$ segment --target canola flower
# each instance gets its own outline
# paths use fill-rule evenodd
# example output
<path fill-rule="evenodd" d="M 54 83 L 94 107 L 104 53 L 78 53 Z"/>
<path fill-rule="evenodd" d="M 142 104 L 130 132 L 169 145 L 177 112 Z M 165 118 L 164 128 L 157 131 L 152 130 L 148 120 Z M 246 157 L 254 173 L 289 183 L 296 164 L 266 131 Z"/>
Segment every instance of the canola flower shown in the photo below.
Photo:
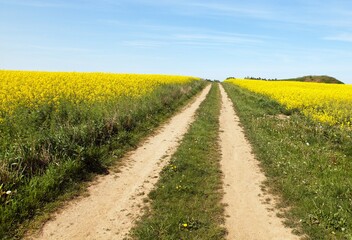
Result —
<path fill-rule="evenodd" d="M 152 75 L 154 74 L 123 74 L 101 73 L 56 72 L 22 71 L 16 71 L 0 70 L 0 115 L 8 114 L 14 111 L 18 106 L 27 107 L 33 109 L 44 104 L 51 104 L 58 105 L 63 100 L 75 103 L 86 102 L 90 103 L 108 101 L 123 96 L 133 97 L 137 98 L 151 92 L 157 87 L 164 84 L 183 84 L 195 80 L 199 80 L 199 78 L 184 76 Z"/>
<path fill-rule="evenodd" d="M 315 120 L 332 125 L 338 125 L 344 128 L 352 128 L 352 85 L 331 84 L 299 82 L 281 81 L 269 81 L 247 80 L 235 79 L 226 81 L 229 82 L 256 93 L 263 94 L 275 100 L 286 107 L 288 109 L 297 109 L 307 116 Z"/>

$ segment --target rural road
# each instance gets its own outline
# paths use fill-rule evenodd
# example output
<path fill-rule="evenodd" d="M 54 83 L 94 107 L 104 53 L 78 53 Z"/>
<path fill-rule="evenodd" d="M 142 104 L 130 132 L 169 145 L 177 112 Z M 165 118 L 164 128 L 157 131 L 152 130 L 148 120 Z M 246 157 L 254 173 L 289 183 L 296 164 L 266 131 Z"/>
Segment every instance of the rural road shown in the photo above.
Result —
<path fill-rule="evenodd" d="M 239 120 L 234 111 L 232 102 L 228 97 L 222 86 L 220 85 L 222 100 L 222 107 L 220 117 L 220 140 L 222 156 L 221 165 L 224 178 L 224 190 L 225 194 L 223 200 L 226 206 L 225 209 L 226 218 L 225 225 L 228 231 L 227 239 L 246 240 L 292 240 L 299 239 L 299 237 L 291 233 L 291 229 L 285 227 L 281 221 L 276 215 L 275 206 L 272 205 L 273 197 L 263 193 L 260 186 L 265 179 L 264 175 L 259 168 L 258 162 L 252 153 L 251 147 L 245 137 L 243 130 L 239 124 Z M 271 199 L 271 203 L 264 203 L 267 199 Z"/>
<path fill-rule="evenodd" d="M 124 165 L 115 172 L 111 171 L 109 175 L 99 177 L 88 189 L 89 195 L 72 201 L 53 215 L 52 219 L 45 224 L 41 231 L 27 237 L 27 239 L 52 239 L 57 240 L 68 239 L 72 240 L 79 239 L 97 240 L 102 239 L 123 239 L 128 236 L 129 230 L 133 227 L 135 222 L 143 213 L 143 200 L 153 188 L 158 180 L 160 172 L 167 163 L 172 155 L 177 149 L 180 142 L 194 120 L 195 113 L 201 103 L 206 97 L 210 89 L 209 84 L 196 99 L 175 116 L 152 136 L 142 143 L 140 147 L 128 154 L 123 160 Z M 251 152 L 251 148 L 245 137 L 239 124 L 239 120 L 234 111 L 232 103 L 220 84 L 222 107 L 220 117 L 220 139 L 222 159 L 221 166 L 224 177 L 224 198 L 226 219 L 225 224 L 228 231 L 227 239 L 246 240 L 295 240 L 300 238 L 291 233 L 291 229 L 285 227 L 277 216 L 273 201 L 264 203 L 267 198 L 274 199 L 269 195 L 263 193 L 260 187 L 265 178 Z"/>
<path fill-rule="evenodd" d="M 71 202 L 57 213 L 54 215 L 52 220 L 48 221 L 40 232 L 33 236 L 28 237 L 28 239 L 55 239 L 59 240 L 68 239 L 72 240 L 79 239 L 123 239 L 132 227 L 136 219 L 142 214 L 143 200 L 153 188 L 158 179 L 160 172 L 168 162 L 170 157 L 176 150 L 185 133 L 188 131 L 189 125 L 193 122 L 195 113 L 201 103 L 206 97 L 210 89 L 209 84 L 196 99 L 176 115 L 153 136 L 149 138 L 137 149 L 128 155 L 124 160 L 126 163 L 124 167 L 119 169 L 120 172 L 116 173 L 111 172 L 109 175 L 99 177 L 96 183 L 93 184 L 88 188 L 89 196 L 80 198 Z"/>

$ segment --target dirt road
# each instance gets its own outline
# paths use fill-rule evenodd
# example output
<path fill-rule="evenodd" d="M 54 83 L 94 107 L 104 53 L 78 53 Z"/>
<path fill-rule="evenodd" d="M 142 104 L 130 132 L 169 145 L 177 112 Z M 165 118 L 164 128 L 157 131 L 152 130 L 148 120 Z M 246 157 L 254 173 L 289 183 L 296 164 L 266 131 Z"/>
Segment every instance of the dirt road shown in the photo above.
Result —
<path fill-rule="evenodd" d="M 53 216 L 53 220 L 46 223 L 41 231 L 34 236 L 26 237 L 30 239 L 124 239 L 138 217 L 143 213 L 142 209 L 144 205 L 143 200 L 152 189 L 158 179 L 160 171 L 168 162 L 171 156 L 176 150 L 183 136 L 194 119 L 194 115 L 201 102 L 205 99 L 210 87 L 209 85 L 194 102 L 189 105 L 166 124 L 153 136 L 148 139 L 136 150 L 132 152 L 123 160 L 125 164 L 118 172 L 99 177 L 97 181 L 88 188 L 89 196 L 80 198 L 73 201 Z M 299 238 L 291 233 L 291 229 L 284 227 L 280 218 L 276 216 L 276 211 L 272 203 L 264 203 L 268 198 L 273 199 L 273 197 L 263 193 L 260 186 L 265 179 L 264 175 L 260 170 L 258 163 L 251 152 L 251 148 L 245 137 L 239 124 L 238 118 L 233 110 L 232 103 L 221 85 L 222 105 L 220 120 L 220 135 L 222 159 L 221 165 L 224 176 L 224 187 L 225 195 L 223 201 L 227 206 L 225 210 L 226 218 L 226 227 L 228 231 L 227 239 L 246 240 L 294 240 Z"/>
<path fill-rule="evenodd" d="M 125 159 L 126 165 L 121 169 L 119 173 L 110 173 L 109 175 L 100 177 L 97 181 L 89 187 L 89 196 L 71 202 L 52 218 L 54 220 L 47 222 L 41 232 L 36 236 L 29 237 L 29 239 L 68 239 L 72 240 L 77 239 L 123 239 L 132 227 L 135 220 L 142 214 L 143 200 L 152 189 L 158 178 L 160 172 L 168 161 L 170 156 L 175 152 L 183 136 L 194 119 L 194 115 L 200 104 L 205 98 L 211 87 L 207 86 L 196 100 L 175 116 L 153 136 L 146 140 L 138 149 L 134 151 Z"/>
<path fill-rule="evenodd" d="M 225 195 L 223 201 L 227 206 L 224 213 L 227 215 L 225 224 L 228 231 L 227 239 L 246 240 L 291 240 L 299 238 L 291 233 L 291 229 L 285 228 L 280 219 L 276 215 L 275 207 L 268 203 L 264 204 L 267 198 L 273 199 L 272 197 L 262 192 L 260 186 L 265 179 L 264 175 L 260 170 L 258 163 L 251 152 L 251 148 L 245 137 L 242 129 L 239 124 L 239 120 L 234 111 L 232 103 L 225 92 L 222 86 L 220 87 L 222 98 L 222 106 L 220 120 L 220 136 L 222 155 L 222 159 L 221 163 L 224 176 L 224 187 Z"/>

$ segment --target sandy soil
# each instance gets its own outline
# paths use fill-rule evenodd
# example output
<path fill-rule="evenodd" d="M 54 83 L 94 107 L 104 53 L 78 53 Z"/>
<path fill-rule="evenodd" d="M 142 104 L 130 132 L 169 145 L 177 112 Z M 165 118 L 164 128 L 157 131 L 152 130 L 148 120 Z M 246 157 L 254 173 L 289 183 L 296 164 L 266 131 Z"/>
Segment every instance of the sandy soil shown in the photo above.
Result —
<path fill-rule="evenodd" d="M 181 139 L 194 119 L 194 115 L 201 102 L 205 99 L 210 87 L 209 85 L 194 102 L 190 104 L 174 117 L 153 136 L 146 140 L 139 148 L 128 155 L 124 160 L 126 163 L 124 167 L 120 168 L 118 173 L 111 173 L 105 176 L 99 177 L 96 182 L 89 187 L 89 196 L 80 198 L 70 202 L 69 204 L 53 216 L 52 220 L 46 223 L 41 231 L 35 235 L 26 239 L 68 239 L 72 240 L 77 239 L 123 239 L 129 231 L 138 217 L 142 214 L 144 205 L 143 200 L 152 189 L 158 178 L 160 172 L 177 148 Z"/>
<path fill-rule="evenodd" d="M 277 211 L 275 209 L 273 197 L 263 192 L 260 187 L 265 178 L 264 174 L 261 172 L 257 161 L 252 153 L 251 147 L 245 137 L 242 129 L 239 124 L 239 120 L 234 111 L 232 103 L 225 92 L 221 85 L 222 105 L 220 120 L 220 136 L 222 155 L 222 159 L 221 163 L 224 176 L 224 187 L 225 195 L 223 201 L 227 206 L 224 213 L 227 215 L 225 224 L 228 231 L 227 239 L 246 240 L 291 240 L 300 238 L 291 233 L 291 229 L 285 227 L 280 218 L 276 217 Z"/>

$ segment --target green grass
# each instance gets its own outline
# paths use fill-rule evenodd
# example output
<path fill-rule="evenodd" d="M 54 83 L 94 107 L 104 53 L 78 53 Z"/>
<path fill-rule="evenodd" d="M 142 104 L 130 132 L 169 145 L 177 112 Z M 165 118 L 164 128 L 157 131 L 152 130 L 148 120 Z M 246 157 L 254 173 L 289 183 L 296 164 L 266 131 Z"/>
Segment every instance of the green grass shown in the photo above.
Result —
<path fill-rule="evenodd" d="M 310 75 L 312 76 L 306 76 L 295 78 L 287 79 L 283 79 L 280 81 L 292 81 L 309 82 L 325 83 L 340 84 L 344 84 L 344 83 L 340 81 L 333 77 L 323 75 L 321 76 L 314 76 Z"/>
<path fill-rule="evenodd" d="M 298 231 L 302 231 L 311 239 L 352 239 L 352 132 L 314 122 L 296 111 L 287 111 L 277 103 L 263 96 L 255 94 L 228 83 L 223 83 L 225 89 L 234 103 L 235 108 L 245 129 L 246 134 L 254 149 L 255 154 L 260 161 L 268 179 L 267 183 L 270 189 L 282 197 L 281 207 L 290 207 L 286 215 L 288 224 L 296 227 Z M 276 116 L 280 114 L 290 115 L 288 119 L 281 119 Z"/>
<path fill-rule="evenodd" d="M 201 105 L 197 112 L 197 117 L 195 122 L 191 126 L 189 131 L 185 136 L 181 144 L 176 153 L 172 156 L 170 164 L 163 169 L 160 179 L 155 188 L 149 195 L 151 201 L 150 208 L 132 231 L 132 238 L 137 239 L 149 240 L 162 239 L 223 239 L 226 232 L 221 225 L 224 221 L 223 212 L 223 207 L 220 202 L 222 197 L 221 184 L 221 175 L 219 163 L 220 158 L 218 141 L 220 102 L 219 88 L 218 84 L 213 84 L 210 93 L 205 101 Z"/>
<path fill-rule="evenodd" d="M 124 99 L 108 103 L 92 105 L 73 105 L 68 103 L 61 105 L 58 112 L 50 104 L 33 111 L 26 109 L 19 109 L 12 115 L 6 118 L 0 125 L 0 239 L 13 238 L 22 234 L 23 228 L 20 224 L 50 208 L 56 200 L 71 191 L 67 196 L 74 195 L 81 185 L 80 183 L 90 179 L 95 174 L 103 174 L 108 172 L 108 166 L 118 159 L 128 150 L 135 147 L 138 142 L 185 103 L 207 84 L 203 81 L 197 81 L 184 85 L 166 85 L 159 88 L 152 93 L 138 100 Z M 10 190 L 11 194 L 5 194 Z"/>

